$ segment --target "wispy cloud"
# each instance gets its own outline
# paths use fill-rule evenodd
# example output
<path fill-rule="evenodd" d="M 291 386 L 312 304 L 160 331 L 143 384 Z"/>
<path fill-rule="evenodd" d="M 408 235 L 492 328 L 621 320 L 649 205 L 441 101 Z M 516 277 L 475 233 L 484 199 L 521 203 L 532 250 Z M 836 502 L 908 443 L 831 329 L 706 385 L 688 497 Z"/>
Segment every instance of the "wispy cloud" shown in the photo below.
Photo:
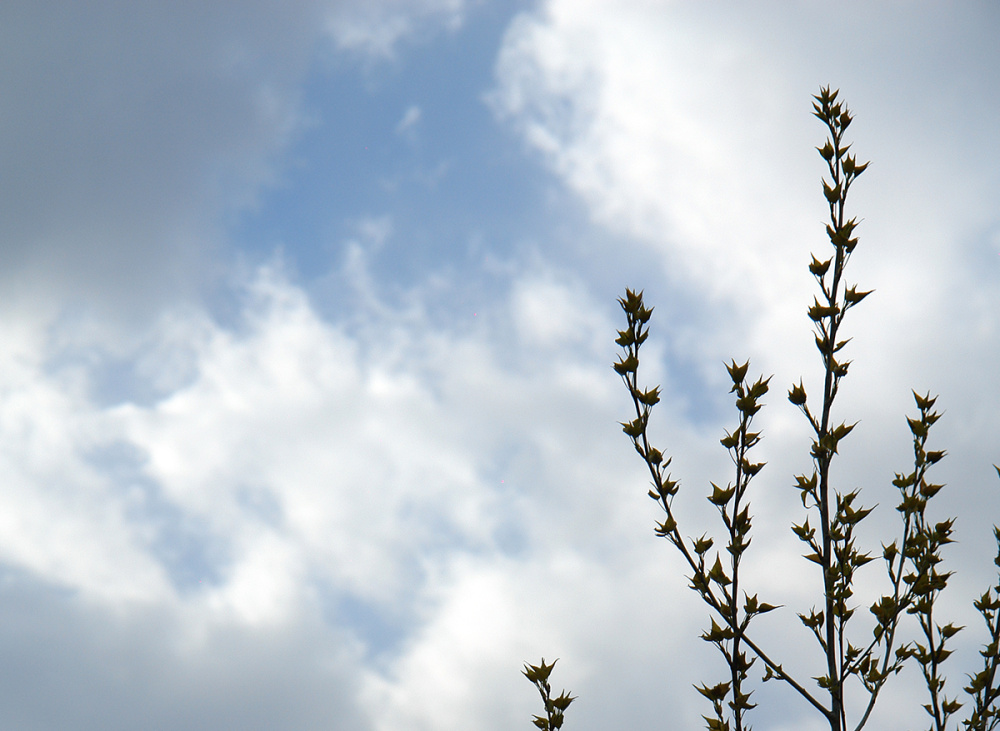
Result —
<path fill-rule="evenodd" d="M 410 131 L 415 127 L 422 117 L 422 112 L 420 107 L 416 105 L 411 105 L 406 110 L 396 127 L 396 132 L 402 134 Z"/>

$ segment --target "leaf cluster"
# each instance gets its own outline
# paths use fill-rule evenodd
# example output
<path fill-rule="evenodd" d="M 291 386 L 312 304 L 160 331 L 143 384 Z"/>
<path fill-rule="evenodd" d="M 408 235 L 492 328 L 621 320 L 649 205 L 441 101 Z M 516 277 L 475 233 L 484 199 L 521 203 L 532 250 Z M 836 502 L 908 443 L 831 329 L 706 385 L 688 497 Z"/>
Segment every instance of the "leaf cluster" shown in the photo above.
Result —
<path fill-rule="evenodd" d="M 522 674 L 537 687 L 542 698 L 546 716 L 534 716 L 533 721 L 534 725 L 543 731 L 555 731 L 563 726 L 565 711 L 575 698 L 569 695 L 564 689 L 558 697 L 552 698 L 551 689 L 548 679 L 557 660 L 548 665 L 543 658 L 538 666 L 526 664 Z"/>

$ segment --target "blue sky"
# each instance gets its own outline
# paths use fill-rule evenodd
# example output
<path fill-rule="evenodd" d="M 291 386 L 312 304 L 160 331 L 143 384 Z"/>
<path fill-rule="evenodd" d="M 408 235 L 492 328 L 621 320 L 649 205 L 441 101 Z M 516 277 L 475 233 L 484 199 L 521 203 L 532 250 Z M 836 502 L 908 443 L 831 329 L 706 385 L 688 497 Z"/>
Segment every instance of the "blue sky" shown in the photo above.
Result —
<path fill-rule="evenodd" d="M 1000 514 L 997 454 L 1000 342 L 999 12 L 991 3 L 842 3 L 834 19 L 823 4 L 440 0 L 153 2 L 143 4 L 7 2 L 0 11 L 0 666 L 0 727 L 14 729 L 337 729 L 371 731 L 527 728 L 539 702 L 520 672 L 523 662 L 561 657 L 554 681 L 578 694 L 566 727 L 694 727 L 708 708 L 691 684 L 720 676 L 720 661 L 698 637 L 707 619 L 669 546 L 652 535 L 658 510 L 645 496 L 647 479 L 619 426 L 630 404 L 611 367 L 622 291 L 641 287 L 655 310 L 643 377 L 664 387 L 653 430 L 684 486 L 677 504 L 695 536 L 715 526 L 703 488 L 730 478 L 719 436 L 734 423 L 723 362 L 751 359 L 751 373 L 773 374 L 754 504 L 756 535 L 746 572 L 763 600 L 788 607 L 761 620 L 761 638 L 806 676 L 818 660 L 794 614 L 810 607 L 812 573 L 787 525 L 802 518 L 792 476 L 809 469 L 807 425 L 783 394 L 801 376 L 815 391 L 819 368 L 805 312 L 814 290 L 805 266 L 825 246 L 820 123 L 811 116 L 811 95 L 826 83 L 839 88 L 856 115 L 849 135 L 870 168 L 852 190 L 852 214 L 863 220 L 849 278 L 875 293 L 848 320 L 853 365 L 839 403 L 843 420 L 861 422 L 844 445 L 836 480 L 878 506 L 863 537 L 873 547 L 895 534 L 892 475 L 908 469 L 910 389 L 941 394 L 934 444 L 950 453 L 938 467 L 940 515 L 958 514 L 952 587 L 940 606 L 968 629 L 958 637 L 951 675 L 956 693 L 982 640 L 971 602 L 992 581 L 992 524 Z M 771 684 L 760 689 L 755 729 L 812 728 L 809 709 Z M 886 695 L 872 727 L 901 728 L 924 722 L 912 699 L 917 678 L 906 672 Z M 869 568 L 858 593 L 877 591 L 879 568 Z"/>

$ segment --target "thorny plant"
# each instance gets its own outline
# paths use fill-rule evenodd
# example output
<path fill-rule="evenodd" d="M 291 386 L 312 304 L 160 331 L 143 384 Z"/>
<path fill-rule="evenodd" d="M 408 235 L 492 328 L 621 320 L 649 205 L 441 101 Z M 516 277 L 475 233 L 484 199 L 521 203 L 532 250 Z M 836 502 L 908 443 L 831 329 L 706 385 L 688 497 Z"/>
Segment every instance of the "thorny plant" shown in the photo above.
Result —
<path fill-rule="evenodd" d="M 885 684 L 911 660 L 918 665 L 925 682 L 931 731 L 944 731 L 963 703 L 946 696 L 942 665 L 951 653 L 945 644 L 963 628 L 937 620 L 934 606 L 952 573 L 941 570 L 941 548 L 950 542 L 954 519 L 934 522 L 927 516 L 927 505 L 943 486 L 927 481 L 927 471 L 946 454 L 926 448 L 929 431 L 940 415 L 933 410 L 936 398 L 914 394 L 918 415 L 906 418 L 913 438 L 913 468 L 892 480 L 899 492 L 900 536 L 881 548 L 889 589 L 868 608 L 875 621 L 867 640 L 851 622 L 858 607 L 852 602 L 856 571 L 876 559 L 856 545 L 856 528 L 872 511 L 859 505 L 859 489 L 843 492 L 831 484 L 831 466 L 841 443 L 857 425 L 833 420 L 833 404 L 851 363 L 840 355 L 849 339 L 840 339 L 846 313 L 871 293 L 846 284 L 843 273 L 856 246 L 857 219 L 845 217 L 848 191 L 869 163 L 858 163 L 842 137 L 853 119 L 849 110 L 827 86 L 814 97 L 814 115 L 824 123 L 830 136 L 819 150 L 830 175 L 821 182 L 831 218 L 825 228 L 833 252 L 827 259 L 812 258 L 808 268 L 821 289 L 808 311 L 823 366 L 823 389 L 819 406 L 811 408 L 802 381 L 790 388 L 787 399 L 801 410 L 812 432 L 812 472 L 794 478 L 806 515 L 792 530 L 807 547 L 804 556 L 821 574 L 823 589 L 821 605 L 797 616 L 820 648 L 823 671 L 808 682 L 785 670 L 777 656 L 757 643 L 750 626 L 755 618 L 778 608 L 760 600 L 741 584 L 740 566 L 751 542 L 750 483 L 765 464 L 752 462 L 749 453 L 761 438 L 751 427 L 771 379 L 746 380 L 749 363 L 727 365 L 739 418 L 738 426 L 721 439 L 735 466 L 734 479 L 724 488 L 712 483 L 708 500 L 717 508 L 724 528 L 725 554 L 707 533 L 696 539 L 683 537 L 673 505 L 680 484 L 665 471 L 672 461 L 650 443 L 647 430 L 652 409 L 660 400 L 660 389 L 638 387 L 639 350 L 647 338 L 652 309 L 645 306 L 642 295 L 629 289 L 619 301 L 628 321 L 615 342 L 624 350 L 614 367 L 631 394 L 636 418 L 621 425 L 653 477 L 649 494 L 666 514 L 655 533 L 675 546 L 691 570 L 690 586 L 711 609 L 711 627 L 700 636 L 720 651 L 730 671 L 721 683 L 695 686 L 712 704 L 713 716 L 704 716 L 709 731 L 743 731 L 753 707 L 747 674 L 759 659 L 764 679 L 781 681 L 823 716 L 832 731 L 860 731 L 868 721 Z M 981 652 L 985 664 L 964 689 L 973 704 L 962 726 L 971 731 L 992 731 L 1000 725 L 1000 677 L 1000 580 L 973 603 L 984 619 L 990 637 Z M 896 635 L 905 615 L 914 616 L 918 638 L 904 643 Z M 849 726 L 845 689 L 852 683 L 852 720 Z M 1000 528 L 995 527 L 996 565 L 1000 568 Z M 552 671 L 544 664 L 534 672 Z"/>

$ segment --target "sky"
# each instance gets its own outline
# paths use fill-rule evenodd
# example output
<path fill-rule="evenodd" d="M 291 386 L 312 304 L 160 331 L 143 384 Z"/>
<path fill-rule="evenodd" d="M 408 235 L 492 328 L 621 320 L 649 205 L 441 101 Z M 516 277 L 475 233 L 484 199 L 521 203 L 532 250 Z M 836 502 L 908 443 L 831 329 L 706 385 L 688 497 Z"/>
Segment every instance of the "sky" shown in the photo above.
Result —
<path fill-rule="evenodd" d="M 808 423 L 784 396 L 793 382 L 818 392 L 821 372 L 806 311 L 817 288 L 806 266 L 826 249 L 821 123 L 812 116 L 811 96 L 830 84 L 853 109 L 852 150 L 872 164 L 852 189 L 848 211 L 862 222 L 847 278 L 874 293 L 846 319 L 852 368 L 837 403 L 837 419 L 860 424 L 842 445 L 834 479 L 875 509 L 861 536 L 874 551 L 899 532 L 892 478 L 913 462 L 906 416 L 917 413 L 910 390 L 941 395 L 930 447 L 949 451 L 932 476 L 946 485 L 932 510 L 959 518 L 945 558 L 955 574 L 938 610 L 968 628 L 955 638 L 949 688 L 959 694 L 985 635 L 970 602 L 996 581 L 992 524 L 999 520 L 1000 348 L 1000 11 L 994 3 L 867 2 L 806 2 L 686 3 L 663 0 L 364 0 L 66 2 L 8 0 L 0 10 L 0 727 L 8 730 L 263 729 L 378 731 L 528 728 L 541 705 L 522 664 L 560 658 L 551 682 L 579 696 L 566 715 L 568 729 L 699 727 L 710 708 L 692 684 L 722 680 L 724 663 L 699 636 L 709 621 L 672 546 L 653 535 L 659 509 L 646 495 L 649 479 L 619 425 L 632 405 L 613 369 L 624 288 L 642 289 L 655 310 L 639 376 L 664 392 L 650 430 L 682 485 L 675 506 L 688 536 L 719 529 L 705 491 L 733 478 L 720 438 L 737 423 L 724 363 L 750 359 L 750 375 L 772 375 L 756 458 L 769 463 L 753 484 L 754 541 L 743 570 L 759 599 L 785 607 L 759 620 L 760 641 L 804 677 L 821 674 L 818 653 L 795 615 L 815 603 L 816 578 L 788 526 L 804 517 L 793 476 L 810 470 Z M 761 731 L 820 728 L 807 704 L 770 682 L 758 690 L 752 724 Z M 887 689 L 870 725 L 891 730 L 925 723 L 912 669 Z M 862 602 L 882 587 L 879 563 L 866 567 L 859 589 L 858 636 L 870 632 Z"/>

